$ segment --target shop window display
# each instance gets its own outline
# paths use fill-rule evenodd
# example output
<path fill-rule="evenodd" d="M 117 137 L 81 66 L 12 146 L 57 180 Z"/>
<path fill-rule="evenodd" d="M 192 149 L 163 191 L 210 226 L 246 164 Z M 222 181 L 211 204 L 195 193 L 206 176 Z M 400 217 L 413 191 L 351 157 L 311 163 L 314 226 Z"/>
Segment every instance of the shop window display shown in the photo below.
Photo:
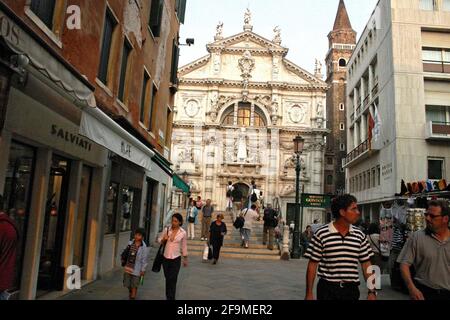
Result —
<path fill-rule="evenodd" d="M 23 256 L 27 227 L 29 216 L 29 212 L 32 184 L 32 180 L 34 172 L 35 156 L 35 150 L 31 147 L 14 142 L 12 142 L 6 175 L 4 194 L 3 192 L 5 210 L 15 222 L 19 232 L 19 242 L 17 248 L 17 255 L 16 272 L 14 284 L 14 289 L 18 289 L 20 285 L 20 273 L 22 269 Z"/>
<path fill-rule="evenodd" d="M 116 214 L 119 187 L 118 183 L 112 182 L 111 182 L 107 192 L 107 200 L 105 208 L 106 221 L 105 226 L 105 234 L 111 234 L 115 233 L 116 229 L 115 225 L 116 223 Z"/>
<path fill-rule="evenodd" d="M 133 211 L 134 205 L 133 207 L 134 202 L 135 194 L 134 190 L 131 188 L 126 186 L 122 190 L 122 205 L 120 217 L 120 231 L 122 232 L 131 231 L 131 224 Z"/>

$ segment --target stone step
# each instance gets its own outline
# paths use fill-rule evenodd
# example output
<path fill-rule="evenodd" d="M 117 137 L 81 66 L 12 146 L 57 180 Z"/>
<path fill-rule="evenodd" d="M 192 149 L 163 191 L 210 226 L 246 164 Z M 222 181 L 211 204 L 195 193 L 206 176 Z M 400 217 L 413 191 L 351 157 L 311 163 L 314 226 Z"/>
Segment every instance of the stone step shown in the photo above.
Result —
<path fill-rule="evenodd" d="M 250 245 L 251 246 L 247 249 L 238 247 L 229 247 L 225 245 L 221 248 L 221 253 L 232 253 L 241 254 L 254 255 L 252 254 L 259 255 L 280 256 L 280 254 L 279 250 L 272 250 L 272 251 L 265 248 L 263 249 L 254 248 Z M 188 252 L 192 252 L 196 251 L 203 252 L 204 248 L 204 245 L 188 245 Z"/>
<path fill-rule="evenodd" d="M 256 254 L 236 253 L 232 253 L 224 252 L 223 255 L 221 251 L 220 259 L 222 260 L 225 258 L 235 259 L 250 260 L 280 260 L 280 256 L 278 255 L 264 255 Z M 201 257 L 203 256 L 203 251 L 193 251 L 188 253 L 190 256 Z"/>
<path fill-rule="evenodd" d="M 241 242 L 231 243 L 233 242 L 228 242 L 225 240 L 224 246 L 231 248 L 241 248 Z M 197 246 L 204 246 L 206 242 L 205 241 L 195 240 L 189 240 L 188 243 L 188 245 Z M 251 248 L 258 249 L 267 249 L 267 245 L 264 245 L 260 243 L 254 243 L 250 242 L 250 244 Z M 274 242 L 274 247 L 277 248 L 277 244 L 275 243 Z"/>

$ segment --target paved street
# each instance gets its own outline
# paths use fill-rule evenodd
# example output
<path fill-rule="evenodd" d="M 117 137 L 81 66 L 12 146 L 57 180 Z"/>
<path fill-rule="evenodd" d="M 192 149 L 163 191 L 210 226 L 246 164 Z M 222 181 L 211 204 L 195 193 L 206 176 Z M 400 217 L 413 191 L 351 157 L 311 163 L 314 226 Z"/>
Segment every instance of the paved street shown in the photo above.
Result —
<path fill-rule="evenodd" d="M 178 290 L 177 299 L 182 300 L 299 300 L 304 298 L 306 260 L 294 261 L 271 261 L 227 259 L 220 261 L 218 265 L 214 266 L 208 263 L 202 263 L 200 257 L 191 257 L 189 268 L 182 268 L 178 284 Z M 62 298 L 72 300 L 126 300 L 128 292 L 122 285 L 122 271 L 117 271 L 109 274 L 101 280 L 87 286 L 78 292 L 70 294 Z M 138 300 L 159 300 L 164 299 L 164 280 L 163 273 L 157 274 L 148 271 L 143 288 L 139 289 Z M 389 277 L 384 275 L 382 283 L 383 289 L 378 296 L 380 300 L 405 300 L 409 297 L 389 289 Z M 360 296 L 365 298 L 365 293 Z"/>

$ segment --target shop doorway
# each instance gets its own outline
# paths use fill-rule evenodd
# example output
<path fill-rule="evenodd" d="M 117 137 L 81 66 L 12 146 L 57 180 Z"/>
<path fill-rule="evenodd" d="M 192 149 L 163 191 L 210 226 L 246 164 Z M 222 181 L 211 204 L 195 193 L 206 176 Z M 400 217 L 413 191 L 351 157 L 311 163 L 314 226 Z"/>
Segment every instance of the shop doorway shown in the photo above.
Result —
<path fill-rule="evenodd" d="M 147 195 L 146 199 L 145 222 L 145 241 L 147 245 L 150 245 L 150 236 L 152 224 L 152 216 L 153 206 L 154 194 L 156 182 L 152 181 L 151 179 L 147 179 Z"/>
<path fill-rule="evenodd" d="M 68 185 L 69 185 L 70 161 L 58 156 L 54 156 L 52 160 L 46 207 L 39 268 L 38 282 L 37 287 L 39 296 L 47 292 L 57 290 L 63 290 L 64 270 L 61 266 L 61 260 L 63 240 L 65 225 Z"/>

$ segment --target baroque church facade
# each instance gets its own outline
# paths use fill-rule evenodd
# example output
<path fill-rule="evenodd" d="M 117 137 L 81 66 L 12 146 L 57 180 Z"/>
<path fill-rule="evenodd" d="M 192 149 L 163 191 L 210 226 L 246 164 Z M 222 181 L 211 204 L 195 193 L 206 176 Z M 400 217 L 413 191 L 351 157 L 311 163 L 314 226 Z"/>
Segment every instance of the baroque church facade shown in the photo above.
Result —
<path fill-rule="evenodd" d="M 253 32 L 251 14 L 248 10 L 245 15 L 243 32 L 229 37 L 223 37 L 223 23 L 218 24 L 214 41 L 207 45 L 207 55 L 179 69 L 179 85 L 174 112 L 172 159 L 177 173 L 189 182 L 193 198 L 199 195 L 204 199 L 211 199 L 219 211 L 226 208 L 226 188 L 229 181 L 246 196 L 252 180 L 256 182 L 257 188 L 262 191 L 265 203 L 279 203 L 283 213 L 293 213 L 295 200 L 295 160 L 293 139 L 300 134 L 305 140 L 305 145 L 301 158 L 301 187 L 304 193 L 322 194 L 324 190 L 324 165 L 325 137 L 329 132 L 326 128 L 326 96 L 327 84 L 321 80 L 320 67 L 316 64 L 315 74 L 311 74 L 286 58 L 289 49 L 282 46 L 281 31 L 277 26 L 271 41 Z M 316 219 L 325 220 L 324 211 L 304 209 L 304 225 Z"/>

